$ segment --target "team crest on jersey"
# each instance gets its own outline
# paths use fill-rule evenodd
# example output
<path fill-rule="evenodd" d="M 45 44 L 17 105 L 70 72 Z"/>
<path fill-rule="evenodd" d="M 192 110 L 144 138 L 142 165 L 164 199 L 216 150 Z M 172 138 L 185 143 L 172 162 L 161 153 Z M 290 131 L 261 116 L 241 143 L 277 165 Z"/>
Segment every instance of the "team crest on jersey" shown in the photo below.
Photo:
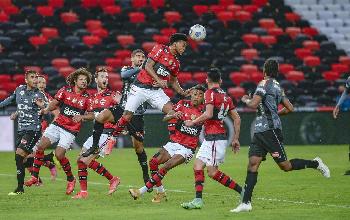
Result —
<path fill-rule="evenodd" d="M 172 65 L 173 64 L 173 60 L 169 60 L 169 65 Z"/>
<path fill-rule="evenodd" d="M 22 97 L 25 93 L 25 91 L 23 89 L 21 92 L 20 90 L 20 94 Z"/>
<path fill-rule="evenodd" d="M 196 119 L 196 115 L 192 114 L 191 115 L 191 120 L 192 120 Z"/>
<path fill-rule="evenodd" d="M 72 92 L 72 88 L 68 87 L 66 89 L 67 92 Z"/>

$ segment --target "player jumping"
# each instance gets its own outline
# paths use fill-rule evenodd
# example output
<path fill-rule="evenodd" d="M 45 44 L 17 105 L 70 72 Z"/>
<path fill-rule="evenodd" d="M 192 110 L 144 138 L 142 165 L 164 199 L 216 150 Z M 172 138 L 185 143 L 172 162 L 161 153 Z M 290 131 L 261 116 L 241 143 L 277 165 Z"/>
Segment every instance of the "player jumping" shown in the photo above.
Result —
<path fill-rule="evenodd" d="M 67 184 L 66 193 L 67 195 L 72 193 L 74 189 L 76 180 L 72 173 L 70 163 L 68 159 L 65 155 L 66 152 L 74 141 L 77 134 L 80 130 L 82 120 L 92 120 L 94 116 L 93 113 L 87 111 L 90 105 L 90 96 L 85 90 L 91 81 L 91 73 L 84 68 L 80 68 L 70 74 L 67 78 L 67 82 L 68 86 L 63 87 L 58 91 L 53 100 L 49 103 L 48 107 L 44 109 L 43 113 L 47 114 L 49 112 L 55 109 L 59 106 L 60 108 L 60 113 L 56 120 L 46 129 L 42 137 L 37 145 L 37 150 L 35 154 L 32 177 L 24 183 L 27 187 L 37 183 L 40 168 L 43 164 L 44 150 L 55 142 L 58 142 L 55 152 L 55 156 L 59 161 L 67 177 Z"/>
<path fill-rule="evenodd" d="M 152 176 L 148 182 L 144 186 L 139 189 L 130 189 L 129 191 L 131 195 L 135 200 L 156 185 L 157 187 L 157 192 L 151 202 L 158 203 L 164 198 L 167 198 L 161 181 L 169 170 L 181 164 L 189 162 L 192 158 L 197 146 L 202 126 L 200 125 L 193 127 L 187 127 L 184 123 L 185 121 L 194 119 L 200 116 L 203 111 L 203 97 L 205 90 L 204 86 L 196 85 L 191 92 L 191 100 L 180 100 L 176 105 L 174 109 L 176 112 L 169 113 L 164 118 L 165 121 L 176 119 L 176 124 L 174 132 L 170 136 L 170 141 L 160 149 L 158 153 L 155 154 L 149 163 Z M 160 164 L 164 164 L 160 169 L 158 168 Z"/>
<path fill-rule="evenodd" d="M 241 119 L 235 108 L 230 97 L 220 88 L 220 84 L 222 83 L 220 70 L 214 68 L 209 70 L 207 79 L 208 89 L 205 94 L 205 101 L 206 109 L 204 113 L 198 118 L 186 121 L 186 126 L 197 126 L 204 123 L 204 128 L 205 138 L 196 156 L 194 166 L 195 188 L 196 192 L 194 201 L 181 204 L 182 207 L 186 209 L 199 209 L 203 207 L 202 193 L 204 185 L 204 168 L 207 167 L 208 176 L 223 185 L 241 194 L 242 188 L 233 179 L 218 169 L 219 164 L 224 163 L 226 148 L 229 144 L 227 140 L 227 133 L 223 123 L 223 121 L 228 114 L 234 123 L 234 135 L 232 143 L 231 143 L 234 153 L 238 152 L 240 148 L 239 137 Z"/>
<path fill-rule="evenodd" d="M 285 115 L 294 110 L 293 106 L 285 95 L 279 84 L 275 79 L 278 75 L 279 69 L 279 65 L 277 61 L 273 59 L 268 59 L 264 64 L 263 70 L 264 78 L 259 84 L 252 98 L 247 95 L 243 96 L 241 100 L 249 107 L 257 110 L 257 115 L 255 124 L 254 133 L 249 149 L 249 160 L 245 185 L 242 194 L 241 202 L 237 208 L 231 210 L 231 212 L 246 212 L 252 210 L 251 199 L 254 188 L 257 182 L 258 171 L 261 161 L 265 160 L 267 153 L 270 153 L 273 158 L 280 168 L 282 170 L 287 171 L 299 170 L 307 168 L 311 168 L 319 170 L 323 176 L 329 178 L 330 176 L 330 172 L 328 168 L 318 156 L 313 160 L 296 159 L 288 160 L 283 146 L 282 125 L 279 115 Z M 281 104 L 285 107 L 278 112 L 278 104 Z"/>

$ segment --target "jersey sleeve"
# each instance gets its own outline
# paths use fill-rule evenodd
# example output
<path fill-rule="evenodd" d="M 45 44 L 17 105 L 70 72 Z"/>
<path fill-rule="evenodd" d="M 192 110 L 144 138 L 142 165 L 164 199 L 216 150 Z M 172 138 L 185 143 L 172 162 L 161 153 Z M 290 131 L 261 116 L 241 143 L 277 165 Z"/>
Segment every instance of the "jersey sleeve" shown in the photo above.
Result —
<path fill-rule="evenodd" d="M 204 95 L 205 106 L 206 105 L 211 104 L 214 104 L 214 94 L 213 90 L 210 89 L 206 91 Z"/>
<path fill-rule="evenodd" d="M 58 101 L 63 101 L 65 98 L 65 87 L 64 87 L 60 89 L 56 94 L 54 98 Z"/>
<path fill-rule="evenodd" d="M 158 61 L 161 56 L 163 52 L 163 48 L 162 45 L 158 44 L 154 46 L 152 50 L 148 55 L 148 58 L 150 58 L 155 61 Z"/>
<path fill-rule="evenodd" d="M 265 85 L 266 81 L 263 81 L 259 83 L 254 94 L 255 95 L 257 95 L 263 97 L 266 95 L 266 89 Z"/>

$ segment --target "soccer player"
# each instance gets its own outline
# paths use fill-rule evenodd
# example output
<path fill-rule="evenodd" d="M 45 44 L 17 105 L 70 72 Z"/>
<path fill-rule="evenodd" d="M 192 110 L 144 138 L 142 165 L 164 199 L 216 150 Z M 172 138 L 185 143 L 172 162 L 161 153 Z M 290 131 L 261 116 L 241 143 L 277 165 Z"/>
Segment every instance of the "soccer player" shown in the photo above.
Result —
<path fill-rule="evenodd" d="M 78 168 L 78 172 L 80 187 L 80 191 L 76 195 L 71 198 L 76 199 L 80 199 L 88 197 L 87 185 L 88 167 L 107 179 L 110 184 L 108 195 L 112 194 L 116 189 L 120 182 L 119 177 L 113 175 L 100 163 L 96 159 L 100 156 L 104 157 L 105 153 L 105 149 L 107 146 L 107 142 L 109 135 L 112 130 L 113 124 L 109 123 L 105 123 L 103 131 L 98 143 L 101 150 L 99 154 L 94 154 L 87 157 L 79 156 L 77 162 Z M 95 73 L 95 80 L 97 87 L 97 92 L 93 95 L 89 111 L 93 111 L 96 116 L 104 109 L 109 108 L 119 103 L 120 98 L 119 94 L 107 88 L 108 84 L 108 71 L 104 68 L 99 68 Z M 81 153 L 85 152 L 87 150 L 92 147 L 92 136 L 90 136 L 83 145 Z"/>
<path fill-rule="evenodd" d="M 185 96 L 189 95 L 189 90 L 185 91 L 182 89 L 177 79 L 177 75 L 179 71 L 180 65 L 178 58 L 180 56 L 184 53 L 187 45 L 187 38 L 186 34 L 176 33 L 170 37 L 170 45 L 168 46 L 159 44 L 155 46 L 149 54 L 144 69 L 141 69 L 140 73 L 138 74 L 134 83 L 131 87 L 128 96 L 123 115 L 118 121 L 115 127 L 115 135 L 120 134 L 131 120 L 134 114 L 141 104 L 142 104 L 146 101 L 152 106 L 162 111 L 167 114 L 171 111 L 173 107 L 168 96 L 164 93 L 163 88 L 168 87 L 168 83 L 179 94 Z M 90 153 L 98 148 L 98 147 L 94 145 Z"/>
<path fill-rule="evenodd" d="M 285 95 L 279 84 L 276 80 L 279 70 L 279 65 L 277 61 L 273 59 L 269 59 L 265 61 L 263 68 L 264 78 L 259 84 L 252 98 L 247 95 L 243 96 L 241 100 L 249 107 L 257 110 L 257 114 L 254 131 L 254 135 L 249 150 L 249 159 L 246 179 L 244 188 L 241 197 L 241 202 L 237 208 L 231 210 L 231 212 L 244 212 L 252 210 L 251 199 L 254 188 L 257 182 L 258 171 L 261 161 L 265 160 L 268 152 L 271 155 L 281 170 L 288 172 L 288 171 L 299 170 L 309 168 L 318 169 L 324 177 L 330 178 L 330 172 L 328 168 L 318 156 L 312 160 L 296 159 L 288 160 L 283 146 L 282 125 L 279 115 L 283 115 L 293 111 L 293 106 Z M 280 104 L 284 105 L 282 109 L 278 111 L 278 105 Z"/>
<path fill-rule="evenodd" d="M 350 77 L 348 77 L 345 84 L 345 88 L 342 94 L 335 107 L 333 111 L 333 115 L 334 119 L 336 119 L 339 113 L 340 107 L 341 106 L 348 95 L 349 90 L 350 86 Z M 344 175 L 350 175 L 350 170 L 347 170 Z M 350 159 L 350 144 L 349 146 L 349 161 Z"/>
<path fill-rule="evenodd" d="M 26 187 L 37 183 L 40 168 L 43 164 L 44 150 L 54 143 L 58 142 L 55 152 L 56 157 L 60 163 L 67 177 L 67 183 L 66 194 L 68 195 L 72 193 L 75 186 L 76 180 L 72 173 L 70 163 L 68 159 L 65 155 L 66 152 L 74 141 L 77 134 L 80 130 L 82 120 L 93 120 L 94 116 L 92 112 L 87 111 L 90 105 L 90 97 L 86 90 L 91 81 L 91 73 L 84 68 L 79 68 L 70 74 L 67 78 L 67 82 L 68 86 L 65 86 L 58 91 L 54 98 L 44 110 L 43 113 L 46 114 L 59 106 L 60 110 L 60 114 L 56 119 L 45 131 L 42 137 L 37 145 L 37 149 L 35 155 L 32 175 L 30 179 L 25 182 Z"/>
<path fill-rule="evenodd" d="M 177 112 L 169 112 L 164 118 L 165 121 L 176 119 L 176 124 L 174 132 L 170 136 L 170 141 L 159 150 L 149 162 L 152 176 L 148 182 L 144 186 L 139 189 L 130 189 L 129 191 L 131 195 L 135 200 L 156 185 L 157 187 L 157 192 L 151 202 L 160 203 L 162 199 L 167 198 L 161 181 L 169 170 L 181 164 L 189 162 L 192 158 L 198 143 L 199 137 L 202 127 L 201 125 L 193 127 L 187 127 L 184 123 L 185 121 L 199 117 L 203 111 L 203 96 L 206 89 L 202 86 L 198 85 L 191 90 L 191 100 L 180 100 L 176 105 L 174 109 Z M 160 164 L 164 164 L 159 170 L 158 168 Z"/>
<path fill-rule="evenodd" d="M 218 166 L 224 162 L 226 149 L 229 144 L 227 140 L 227 133 L 223 121 L 228 114 L 234 123 L 234 135 L 232 143 L 231 143 L 234 153 L 238 152 L 240 148 L 239 138 L 241 121 L 239 115 L 235 109 L 231 98 L 220 88 L 220 84 L 222 83 L 220 70 L 216 68 L 213 68 L 209 70 L 207 78 L 208 89 L 205 94 L 205 112 L 198 118 L 186 121 L 185 126 L 197 126 L 204 123 L 204 130 L 205 138 L 196 156 L 196 159 L 194 165 L 195 189 L 196 192 L 195 199 L 190 202 L 182 203 L 181 206 L 186 209 L 199 209 L 203 207 L 202 193 L 204 185 L 204 169 L 206 166 L 207 170 L 208 176 L 226 187 L 234 190 L 239 193 L 241 193 L 242 189 L 233 179 L 218 169 Z"/>
<path fill-rule="evenodd" d="M 0 103 L 0 108 L 2 108 L 14 102 L 15 102 L 17 106 L 18 118 L 18 127 L 17 134 L 15 159 L 16 163 L 17 173 L 17 181 L 18 185 L 16 189 L 7 195 L 19 195 L 24 193 L 24 189 L 23 187 L 24 183 L 25 171 L 24 160 L 31 152 L 36 143 L 39 139 L 41 135 L 41 116 L 39 113 L 42 108 L 45 108 L 45 96 L 42 92 L 37 89 L 37 81 L 38 73 L 34 71 L 30 70 L 25 72 L 25 80 L 26 84 L 18 86 L 13 93 L 13 94 Z"/>

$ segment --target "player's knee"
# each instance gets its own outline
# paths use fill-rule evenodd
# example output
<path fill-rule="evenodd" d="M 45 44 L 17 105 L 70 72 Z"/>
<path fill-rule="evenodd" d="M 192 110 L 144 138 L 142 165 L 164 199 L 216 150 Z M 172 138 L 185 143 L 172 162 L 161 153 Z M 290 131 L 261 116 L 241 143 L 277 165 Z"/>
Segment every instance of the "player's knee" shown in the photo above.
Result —
<path fill-rule="evenodd" d="M 216 170 L 209 170 L 208 168 L 207 173 L 210 178 L 213 178 L 215 176 Z"/>
<path fill-rule="evenodd" d="M 292 170 L 292 166 L 289 164 L 279 164 L 280 169 L 286 172 L 287 172 Z"/>
<path fill-rule="evenodd" d="M 56 156 L 57 160 L 62 160 L 63 159 L 65 155 L 63 153 L 56 151 L 55 154 L 55 158 Z"/>
<path fill-rule="evenodd" d="M 255 163 L 249 163 L 248 167 L 248 171 L 253 172 L 257 172 L 259 164 Z"/>

